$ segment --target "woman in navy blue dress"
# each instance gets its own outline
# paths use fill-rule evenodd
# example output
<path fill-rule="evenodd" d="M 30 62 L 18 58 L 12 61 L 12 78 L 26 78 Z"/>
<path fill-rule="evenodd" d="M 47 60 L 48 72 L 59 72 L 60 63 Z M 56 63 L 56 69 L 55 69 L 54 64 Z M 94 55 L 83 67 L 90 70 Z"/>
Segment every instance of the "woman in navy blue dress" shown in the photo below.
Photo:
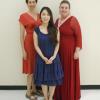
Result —
<path fill-rule="evenodd" d="M 53 22 L 53 18 L 52 13 L 50 9 L 51 8 L 45 7 L 43 7 L 40 12 L 40 16 L 42 21 L 42 24 L 38 27 L 35 28 L 34 34 L 33 39 L 34 37 L 34 45 L 37 53 L 36 58 L 35 77 L 34 75 L 35 80 L 35 84 L 41 86 L 42 86 L 42 90 L 44 95 L 45 100 L 52 100 L 56 86 L 59 85 L 61 85 L 63 80 L 63 73 L 62 69 L 61 64 L 58 53 L 59 47 L 60 34 L 59 33 Z M 49 91 L 48 89 L 49 87 Z"/>

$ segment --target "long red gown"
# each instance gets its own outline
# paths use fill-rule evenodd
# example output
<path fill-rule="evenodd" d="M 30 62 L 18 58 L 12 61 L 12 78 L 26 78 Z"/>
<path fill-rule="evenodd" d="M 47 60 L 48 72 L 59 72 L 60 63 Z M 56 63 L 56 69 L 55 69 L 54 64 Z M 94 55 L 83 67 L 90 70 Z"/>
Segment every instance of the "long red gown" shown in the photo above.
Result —
<path fill-rule="evenodd" d="M 23 58 L 23 73 L 27 74 L 31 74 L 35 72 L 32 71 L 34 71 L 35 63 L 35 52 L 33 40 L 33 32 L 35 27 L 40 25 L 41 23 L 41 19 L 40 21 L 39 15 L 36 21 L 31 15 L 30 16 L 27 12 L 22 14 L 21 13 L 19 20 L 20 23 L 24 26 L 26 33 L 24 41 L 24 47 L 27 54 L 27 58 L 24 60 Z"/>
<path fill-rule="evenodd" d="M 55 100 L 79 100 L 81 95 L 80 90 L 80 80 L 79 63 L 79 58 L 78 60 L 74 60 L 74 56 L 75 48 L 78 47 L 82 48 L 82 40 L 80 26 L 77 20 L 74 16 L 72 16 L 66 20 L 59 28 L 60 32 L 60 46 L 59 53 L 63 69 L 64 73 L 64 80 L 62 85 L 61 86 L 57 86 L 55 93 Z M 56 22 L 56 26 L 58 26 L 58 19 Z"/>

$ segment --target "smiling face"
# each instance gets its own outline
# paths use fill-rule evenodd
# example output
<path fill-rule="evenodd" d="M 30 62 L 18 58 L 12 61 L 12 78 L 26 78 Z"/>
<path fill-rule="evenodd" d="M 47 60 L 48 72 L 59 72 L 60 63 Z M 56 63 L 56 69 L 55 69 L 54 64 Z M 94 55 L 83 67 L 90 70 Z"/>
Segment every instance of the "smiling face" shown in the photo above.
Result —
<path fill-rule="evenodd" d="M 41 18 L 42 22 L 46 24 L 49 23 L 50 19 L 50 15 L 46 9 L 44 9 L 41 13 Z"/>
<path fill-rule="evenodd" d="M 65 18 L 66 17 L 70 14 L 70 8 L 69 4 L 65 3 L 62 3 L 59 8 L 59 10 L 61 17 Z"/>
<path fill-rule="evenodd" d="M 26 2 L 29 9 L 34 9 L 35 8 L 37 3 L 36 0 L 29 0 Z"/>

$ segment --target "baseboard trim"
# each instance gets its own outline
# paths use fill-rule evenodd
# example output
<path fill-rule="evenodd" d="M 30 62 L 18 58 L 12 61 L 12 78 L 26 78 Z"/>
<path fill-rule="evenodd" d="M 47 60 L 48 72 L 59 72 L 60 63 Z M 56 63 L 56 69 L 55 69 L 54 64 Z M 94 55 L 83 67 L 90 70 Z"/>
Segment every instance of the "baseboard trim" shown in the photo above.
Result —
<path fill-rule="evenodd" d="M 11 85 L 13 86 L 9 86 L 5 85 L 7 86 L 0 86 L 0 90 L 26 90 L 26 86 L 15 86 Z"/>
<path fill-rule="evenodd" d="M 87 89 L 85 90 L 92 89 L 100 89 L 100 85 L 81 85 L 81 89 L 83 90 Z"/>
<path fill-rule="evenodd" d="M 26 86 L 7 86 L 3 85 L 5 86 L 0 86 L 0 90 L 26 90 Z M 96 89 L 100 89 L 100 85 L 81 85 L 81 90 Z"/>

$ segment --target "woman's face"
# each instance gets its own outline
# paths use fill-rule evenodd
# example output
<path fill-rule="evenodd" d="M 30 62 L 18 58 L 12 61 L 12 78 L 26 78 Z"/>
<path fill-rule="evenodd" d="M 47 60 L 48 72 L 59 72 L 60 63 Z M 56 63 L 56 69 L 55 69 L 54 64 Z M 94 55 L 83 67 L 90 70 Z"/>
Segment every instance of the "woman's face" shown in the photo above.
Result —
<path fill-rule="evenodd" d="M 61 17 L 65 17 L 64 18 L 68 16 L 70 13 L 70 9 L 68 4 L 66 3 L 62 3 L 59 8 L 59 10 Z"/>
<path fill-rule="evenodd" d="M 35 8 L 37 3 L 36 4 L 36 0 L 28 0 L 28 1 L 27 5 L 29 9 L 34 9 Z"/>
<path fill-rule="evenodd" d="M 50 19 L 50 15 L 48 14 L 47 10 L 43 10 L 41 14 L 41 18 L 42 22 L 46 24 L 49 23 Z"/>

